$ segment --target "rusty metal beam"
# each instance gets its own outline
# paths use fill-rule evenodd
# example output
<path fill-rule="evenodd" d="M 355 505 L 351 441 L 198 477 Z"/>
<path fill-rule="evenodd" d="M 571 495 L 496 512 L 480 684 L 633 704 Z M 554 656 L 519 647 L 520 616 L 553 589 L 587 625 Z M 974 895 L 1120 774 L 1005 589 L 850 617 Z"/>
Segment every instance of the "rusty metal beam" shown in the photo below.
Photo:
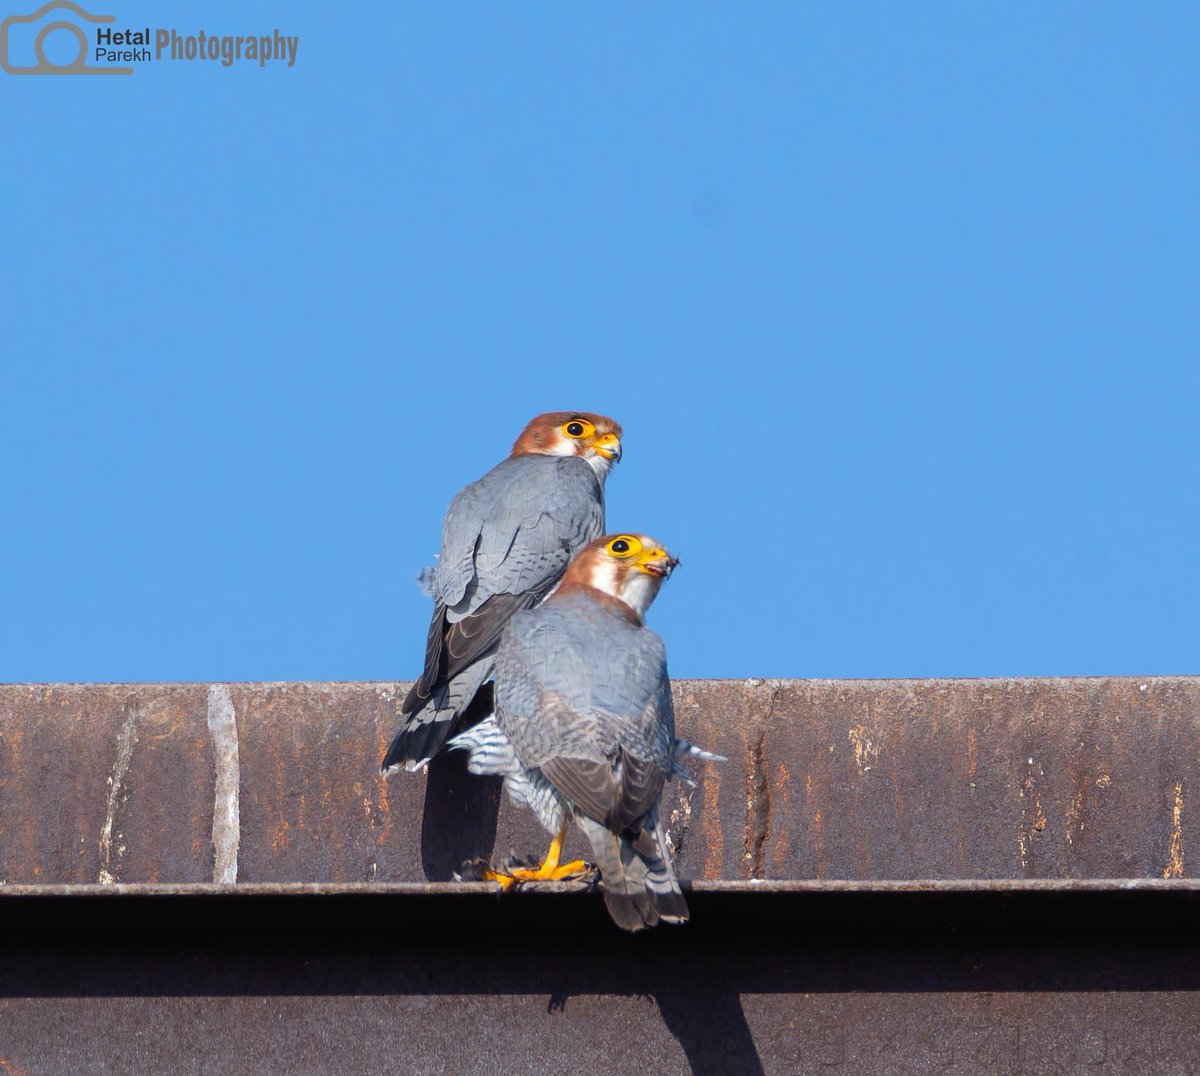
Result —
<path fill-rule="evenodd" d="M 1185 856 L 1196 812 L 1188 800 L 1200 787 L 1200 678 L 1064 680 L 679 682 L 675 687 L 680 731 L 731 760 L 701 767 L 699 789 L 674 795 L 667 811 L 683 878 L 859 879 L 1177 877 L 1196 872 Z M 467 776 L 458 757 L 436 760 L 428 775 L 378 776 L 378 763 L 394 726 L 403 684 L 244 684 L 236 685 L 0 685 L 0 880 L 14 883 L 201 882 L 230 877 L 252 882 L 446 881 L 471 856 L 539 850 L 544 840 L 527 815 L 501 804 L 498 783 Z M 236 728 L 235 753 L 223 741 L 225 717 Z M 235 793 L 238 826 L 221 828 Z"/>
<path fill-rule="evenodd" d="M 697 886 L 690 896 L 694 918 L 687 926 L 627 938 L 613 930 L 595 893 L 542 893 L 500 899 L 476 886 L 340 887 L 300 893 L 297 887 L 101 890 L 82 897 L 62 890 L 0 897 L 0 1057 L 5 1072 L 416 1072 L 649 1070 L 667 1072 L 958 1072 L 1189 1071 L 1200 1058 L 1200 896 L 1194 883 L 1010 885 L 996 882 L 978 887 L 908 887 L 833 883 L 804 890 L 791 884 Z"/>
<path fill-rule="evenodd" d="M 119 1071 L 375 1071 L 574 1070 L 616 1065 L 675 1071 L 1130 1071 L 1184 1071 L 1200 1065 L 1200 903 L 1193 798 L 1200 785 L 1200 677 L 1045 681 L 683 682 L 676 687 L 680 732 L 731 759 L 701 768 L 699 788 L 672 798 L 667 812 L 694 918 L 687 926 L 626 938 L 610 928 L 597 895 L 566 886 L 498 897 L 483 886 L 448 881 L 465 858 L 541 850 L 543 835 L 454 759 L 385 782 L 377 773 L 403 684 L 0 685 L 0 1073 Z"/>

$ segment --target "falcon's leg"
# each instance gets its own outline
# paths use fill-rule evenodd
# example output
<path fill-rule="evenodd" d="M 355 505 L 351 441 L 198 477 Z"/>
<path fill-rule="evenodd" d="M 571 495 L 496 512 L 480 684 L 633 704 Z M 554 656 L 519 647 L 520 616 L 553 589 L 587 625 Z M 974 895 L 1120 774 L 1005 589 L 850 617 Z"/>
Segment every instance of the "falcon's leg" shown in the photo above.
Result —
<path fill-rule="evenodd" d="M 586 874 L 590 869 L 588 864 L 580 859 L 563 865 L 559 865 L 563 844 L 571 820 L 568 816 L 553 837 L 544 860 L 539 868 L 534 869 L 520 868 L 512 869 L 507 875 L 489 869 L 484 872 L 484 879 L 497 882 L 505 890 L 517 882 L 561 880 Z"/>

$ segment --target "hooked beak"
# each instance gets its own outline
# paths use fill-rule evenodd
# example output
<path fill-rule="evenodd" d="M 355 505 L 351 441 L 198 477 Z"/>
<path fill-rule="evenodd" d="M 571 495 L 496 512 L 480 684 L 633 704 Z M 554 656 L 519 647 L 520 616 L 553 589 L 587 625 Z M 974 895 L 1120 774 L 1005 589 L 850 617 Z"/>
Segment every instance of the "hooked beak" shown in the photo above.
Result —
<path fill-rule="evenodd" d="M 596 440 L 593 446 L 596 452 L 610 462 L 615 463 L 620 461 L 622 450 L 619 438 L 614 433 L 607 433 Z"/>
<path fill-rule="evenodd" d="M 638 569 L 659 579 L 667 579 L 680 563 L 678 558 L 673 557 L 663 549 L 657 548 L 645 552 L 639 559 Z"/>

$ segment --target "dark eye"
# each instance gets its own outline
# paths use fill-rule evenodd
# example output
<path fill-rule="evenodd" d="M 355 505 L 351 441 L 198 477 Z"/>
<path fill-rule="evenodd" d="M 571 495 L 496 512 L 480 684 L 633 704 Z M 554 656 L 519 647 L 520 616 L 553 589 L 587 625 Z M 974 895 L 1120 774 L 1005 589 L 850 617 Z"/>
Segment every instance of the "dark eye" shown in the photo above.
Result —
<path fill-rule="evenodd" d="M 627 535 L 621 535 L 610 540 L 605 548 L 611 556 L 622 558 L 634 556 L 642 551 L 642 544 L 635 536 Z"/>
<path fill-rule="evenodd" d="M 584 426 L 578 421 L 569 423 L 566 427 L 566 432 L 573 437 L 578 437 L 582 436 L 584 432 Z"/>

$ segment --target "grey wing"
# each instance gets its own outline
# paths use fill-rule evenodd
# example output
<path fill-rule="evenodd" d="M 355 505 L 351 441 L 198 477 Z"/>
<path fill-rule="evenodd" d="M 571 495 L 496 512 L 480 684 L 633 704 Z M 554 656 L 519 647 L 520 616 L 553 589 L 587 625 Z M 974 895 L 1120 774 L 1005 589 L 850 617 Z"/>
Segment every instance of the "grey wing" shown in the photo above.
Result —
<path fill-rule="evenodd" d="M 557 756 L 544 762 L 540 769 L 558 791 L 572 803 L 578 812 L 602 824 L 613 833 L 624 833 L 638 826 L 647 813 L 657 802 L 665 781 L 665 775 L 660 766 L 649 760 L 639 758 L 619 748 L 614 758 L 602 761 L 566 756 Z"/>
<path fill-rule="evenodd" d="M 493 653 L 508 622 L 517 613 L 536 606 L 557 583 L 574 553 L 604 530 L 604 513 L 601 489 L 589 465 L 582 460 L 540 456 L 509 459 L 455 496 L 446 515 L 439 566 L 422 576 L 436 601 L 428 634 L 423 672 L 400 706 L 404 722 L 385 755 L 384 770 L 398 764 L 417 765 L 438 751 L 491 673 Z"/>
<path fill-rule="evenodd" d="M 537 767 L 580 812 L 618 833 L 634 826 L 653 806 L 671 769 L 674 722 L 664 649 L 658 636 L 644 628 L 633 628 L 622 622 L 575 615 L 547 607 L 516 619 L 497 657 L 497 716 L 525 766 Z"/>
<path fill-rule="evenodd" d="M 423 695 L 494 649 L 508 621 L 519 611 L 536 606 L 560 579 L 575 551 L 604 532 L 604 513 L 599 484 L 583 460 L 532 457 L 507 460 L 452 501 L 443 530 L 443 551 L 432 582 L 437 603 L 427 645 L 422 687 Z"/>
<path fill-rule="evenodd" d="M 488 600 L 497 594 L 524 594 L 557 581 L 575 551 L 604 532 L 604 508 L 601 488 L 589 465 L 581 459 L 536 456 L 508 459 L 483 478 L 460 492 L 449 507 L 443 530 L 442 549 L 433 582 L 436 599 L 446 607 L 449 623 L 477 614 Z"/>

